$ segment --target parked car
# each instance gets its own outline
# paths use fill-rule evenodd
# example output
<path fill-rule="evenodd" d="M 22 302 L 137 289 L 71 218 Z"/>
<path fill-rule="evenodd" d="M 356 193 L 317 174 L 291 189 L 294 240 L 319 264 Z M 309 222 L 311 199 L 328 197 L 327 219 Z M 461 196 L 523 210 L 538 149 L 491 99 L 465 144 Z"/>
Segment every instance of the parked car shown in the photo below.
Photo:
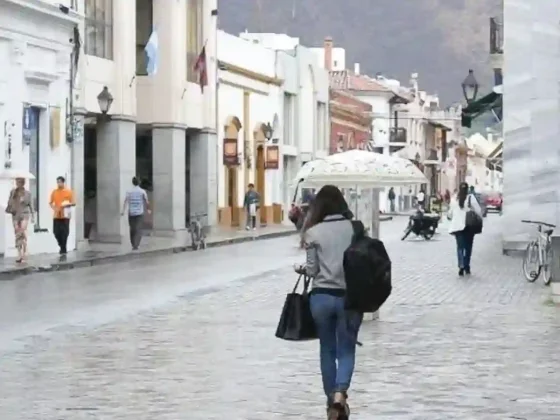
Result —
<path fill-rule="evenodd" d="M 502 194 L 497 192 L 488 192 L 490 193 L 486 193 L 486 207 L 490 210 L 494 210 L 498 212 L 501 212 L 502 208 L 503 200 Z"/>

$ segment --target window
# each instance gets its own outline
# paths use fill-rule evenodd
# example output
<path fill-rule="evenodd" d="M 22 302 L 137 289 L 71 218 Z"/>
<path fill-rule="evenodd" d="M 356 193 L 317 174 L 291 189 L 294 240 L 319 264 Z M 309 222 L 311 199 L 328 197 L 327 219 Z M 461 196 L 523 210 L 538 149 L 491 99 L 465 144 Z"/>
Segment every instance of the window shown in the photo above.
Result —
<path fill-rule="evenodd" d="M 85 53 L 89 55 L 111 60 L 113 59 L 113 0 L 85 0 Z"/>
<path fill-rule="evenodd" d="M 284 93 L 283 112 L 284 113 L 283 120 L 283 143 L 287 145 L 294 145 L 294 96 L 288 93 Z"/>
<path fill-rule="evenodd" d="M 136 75 L 147 75 L 147 57 L 145 52 L 145 48 L 151 34 L 153 27 L 153 0 L 136 0 Z"/>
<path fill-rule="evenodd" d="M 198 76 L 193 68 L 204 44 L 203 35 L 203 0 L 188 0 L 187 9 L 187 26 L 186 30 L 187 42 L 187 81 L 195 83 L 198 83 Z"/>

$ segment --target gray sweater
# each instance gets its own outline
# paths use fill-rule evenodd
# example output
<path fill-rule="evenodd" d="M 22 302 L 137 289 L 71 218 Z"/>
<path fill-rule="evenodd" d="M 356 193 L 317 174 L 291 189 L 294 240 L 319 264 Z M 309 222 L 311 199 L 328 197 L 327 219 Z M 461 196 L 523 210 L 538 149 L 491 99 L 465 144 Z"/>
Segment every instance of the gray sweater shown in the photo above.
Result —
<path fill-rule="evenodd" d="M 343 254 L 350 245 L 352 240 L 353 230 L 351 222 L 346 219 L 342 219 L 342 215 L 328 216 L 325 221 L 314 226 L 305 233 L 305 238 L 307 253 L 306 270 L 307 274 L 313 278 L 312 285 L 312 289 L 318 288 L 331 289 L 345 289 L 345 280 L 343 268 Z"/>

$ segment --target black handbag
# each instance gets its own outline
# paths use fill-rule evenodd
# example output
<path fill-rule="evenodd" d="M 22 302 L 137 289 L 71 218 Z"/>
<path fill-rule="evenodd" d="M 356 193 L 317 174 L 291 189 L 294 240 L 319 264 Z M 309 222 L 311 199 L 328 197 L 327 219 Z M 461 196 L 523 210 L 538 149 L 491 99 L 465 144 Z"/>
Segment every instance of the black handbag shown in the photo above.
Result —
<path fill-rule="evenodd" d="M 277 337 L 284 340 L 293 341 L 302 341 L 316 339 L 318 338 L 316 327 L 311 313 L 309 296 L 308 291 L 311 278 L 301 273 L 292 292 L 287 294 L 275 335 Z M 304 290 L 301 294 L 297 293 L 298 285 L 303 277 Z"/>
<path fill-rule="evenodd" d="M 469 195 L 468 202 L 468 206 L 469 208 L 466 214 L 466 227 L 471 233 L 476 234 L 481 234 L 483 225 L 482 219 L 473 209 L 472 211 L 471 202 L 471 198 Z"/>

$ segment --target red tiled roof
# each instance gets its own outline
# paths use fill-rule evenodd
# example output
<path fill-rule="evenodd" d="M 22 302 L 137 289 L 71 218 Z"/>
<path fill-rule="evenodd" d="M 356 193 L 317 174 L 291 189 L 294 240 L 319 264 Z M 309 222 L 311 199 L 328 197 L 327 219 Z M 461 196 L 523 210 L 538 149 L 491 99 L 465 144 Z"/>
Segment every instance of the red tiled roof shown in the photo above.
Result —
<path fill-rule="evenodd" d="M 336 89 L 356 91 L 360 91 L 391 92 L 391 90 L 375 80 L 365 75 L 357 75 L 347 70 L 340 71 L 330 71 L 330 84 L 331 88 Z"/>

